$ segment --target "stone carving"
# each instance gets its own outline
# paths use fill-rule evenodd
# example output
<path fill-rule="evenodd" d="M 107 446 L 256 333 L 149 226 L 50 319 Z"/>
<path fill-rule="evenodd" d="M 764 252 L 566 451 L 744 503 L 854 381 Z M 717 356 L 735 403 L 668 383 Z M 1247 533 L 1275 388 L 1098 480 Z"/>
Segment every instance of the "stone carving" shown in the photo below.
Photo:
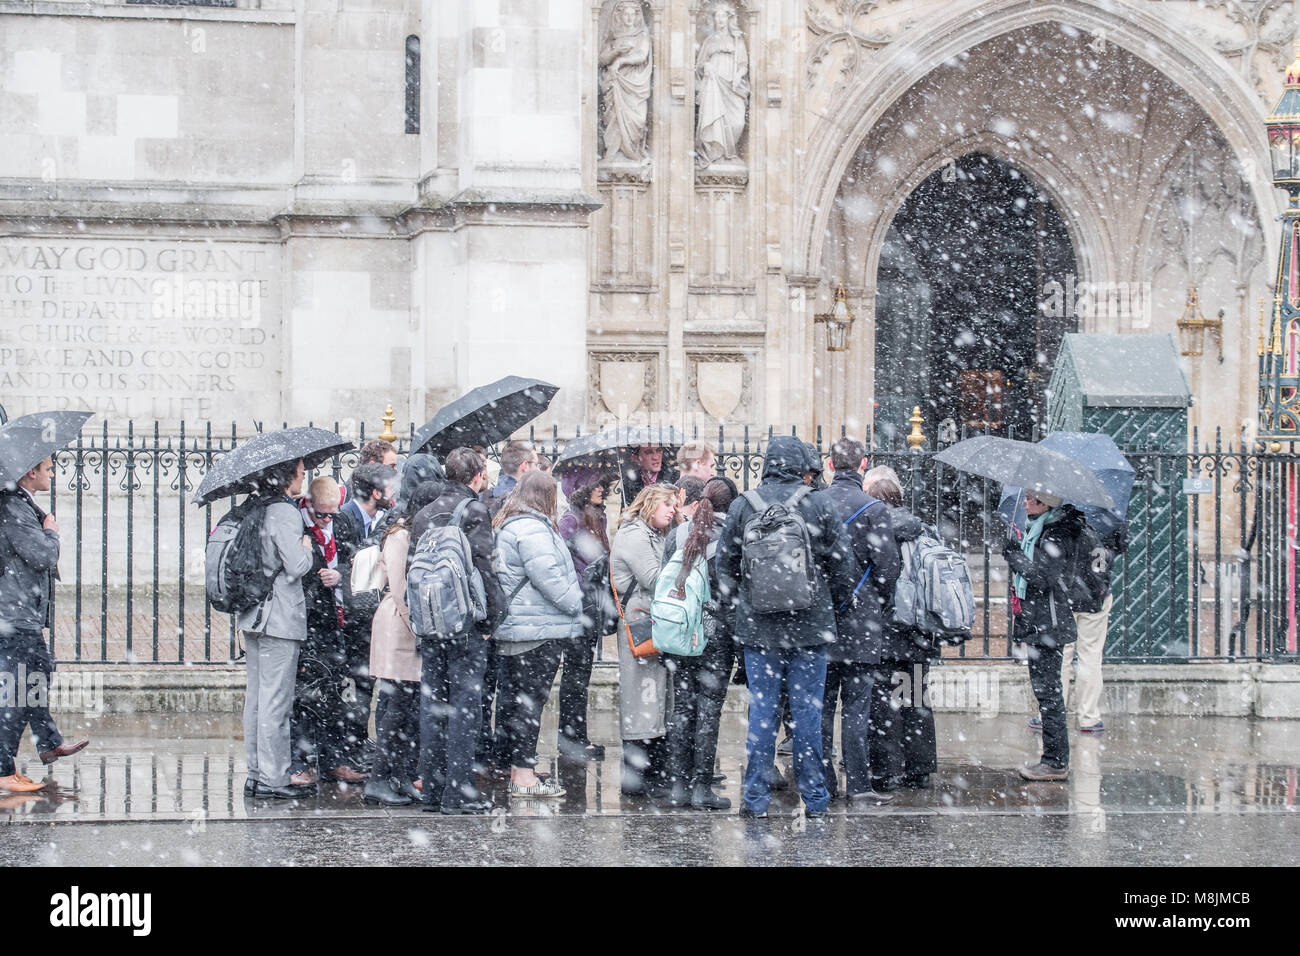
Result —
<path fill-rule="evenodd" d="M 752 393 L 751 364 L 747 355 L 735 353 L 696 354 L 691 357 L 688 387 L 694 405 L 720 422 L 741 420 L 749 415 Z"/>
<path fill-rule="evenodd" d="M 659 356 L 656 352 L 592 352 L 589 358 L 589 391 L 594 418 L 606 413 L 624 417 L 640 412 L 649 412 L 656 409 Z"/>
<path fill-rule="evenodd" d="M 865 61 L 864 53 L 885 47 L 896 38 L 896 34 L 880 29 L 865 32 L 859 28 L 859 20 L 864 19 L 878 4 L 877 0 L 836 0 L 834 6 L 839 18 L 838 23 L 829 15 L 821 11 L 813 1 L 808 4 L 806 12 L 807 28 L 817 39 L 811 46 L 807 66 L 807 85 L 810 89 L 818 78 L 820 65 L 838 43 L 845 47 L 845 57 L 840 67 L 841 89 L 859 77 L 863 69 Z M 907 20 L 901 29 L 910 28 L 912 20 Z"/>
<path fill-rule="evenodd" d="M 750 94 L 748 56 L 735 7 L 725 0 L 714 5 L 708 13 L 708 33 L 700 48 L 696 62 L 696 164 L 703 169 L 718 163 L 741 164 L 740 141 L 745 128 Z"/>
<path fill-rule="evenodd" d="M 603 147 L 602 160 L 641 163 L 647 158 L 649 104 L 653 68 L 652 39 L 639 0 L 623 0 L 615 5 L 599 54 Z"/>
<path fill-rule="evenodd" d="M 1293 32 L 1289 5 L 1280 0 L 1206 0 L 1204 6 L 1209 9 L 1223 9 L 1233 22 L 1242 28 L 1245 37 L 1240 41 L 1216 39 L 1213 44 L 1218 51 L 1228 57 L 1236 58 L 1242 77 L 1253 86 L 1259 96 L 1267 101 L 1269 96 L 1256 59 L 1256 52 L 1265 54 L 1274 74 L 1283 73 L 1289 60 Z"/>

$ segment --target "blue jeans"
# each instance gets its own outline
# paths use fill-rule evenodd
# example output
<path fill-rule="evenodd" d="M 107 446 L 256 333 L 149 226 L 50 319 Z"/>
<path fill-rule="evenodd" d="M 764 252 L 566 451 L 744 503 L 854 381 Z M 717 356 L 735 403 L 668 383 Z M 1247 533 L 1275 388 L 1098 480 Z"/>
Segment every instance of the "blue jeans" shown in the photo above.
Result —
<path fill-rule="evenodd" d="M 790 706 L 794 722 L 794 766 L 798 788 L 808 811 L 821 812 L 828 806 L 829 795 L 823 778 L 821 720 L 827 661 L 825 647 L 770 650 L 745 647 L 744 652 L 749 691 L 749 721 L 746 745 L 747 762 L 743 790 L 743 807 L 757 813 L 766 812 L 770 799 L 770 772 L 773 765 L 779 721 L 779 708 L 783 675 L 787 683 Z"/>

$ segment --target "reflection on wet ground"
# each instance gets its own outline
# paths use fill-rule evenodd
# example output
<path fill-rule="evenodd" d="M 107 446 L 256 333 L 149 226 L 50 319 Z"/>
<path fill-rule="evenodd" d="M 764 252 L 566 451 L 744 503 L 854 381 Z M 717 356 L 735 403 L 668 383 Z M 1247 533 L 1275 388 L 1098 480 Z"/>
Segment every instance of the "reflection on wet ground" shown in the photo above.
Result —
<path fill-rule="evenodd" d="M 1297 805 L 1300 722 L 1210 718 L 1114 718 L 1105 734 L 1092 737 L 1071 733 L 1072 771 L 1068 784 L 1022 782 L 1014 768 L 1038 755 L 1038 738 L 1018 715 L 984 718 L 943 715 L 940 719 L 940 767 L 929 790 L 901 791 L 891 806 L 860 808 L 833 801 L 832 816 L 917 817 L 944 815 L 1095 815 L 1110 813 L 1294 813 Z M 75 757 L 43 768 L 25 741 L 18 769 L 51 784 L 44 793 L 0 795 L 0 823 L 170 821 L 197 824 L 226 820 L 395 819 L 430 820 L 416 808 L 378 809 L 363 805 L 360 787 L 328 782 L 317 797 L 289 803 L 245 800 L 243 750 L 238 719 L 230 714 L 96 719 L 78 728 L 65 721 L 64 734 L 88 733 L 93 746 Z M 592 738 L 607 744 L 608 758 L 589 764 L 555 758 L 553 717 L 543 726 L 540 769 L 557 775 L 568 793 L 558 800 L 507 800 L 503 783 L 483 780 L 484 788 L 508 817 L 589 816 L 711 816 L 704 812 L 659 808 L 645 798 L 621 795 L 616 724 L 612 714 L 593 715 Z M 716 788 L 732 800 L 735 815 L 743 760 L 744 717 L 730 713 L 724 720 L 719 757 L 726 780 Z M 774 793 L 770 816 L 800 817 L 799 799 L 792 785 Z M 789 757 L 777 759 L 786 781 L 793 783 Z"/>

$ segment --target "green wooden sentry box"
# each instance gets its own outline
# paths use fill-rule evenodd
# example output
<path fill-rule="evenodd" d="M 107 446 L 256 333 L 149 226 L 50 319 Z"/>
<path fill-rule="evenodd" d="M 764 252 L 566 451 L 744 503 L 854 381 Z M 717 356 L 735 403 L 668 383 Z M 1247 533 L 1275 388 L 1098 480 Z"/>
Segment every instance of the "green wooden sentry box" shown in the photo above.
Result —
<path fill-rule="evenodd" d="M 1114 597 L 1105 652 L 1108 657 L 1178 657 L 1187 655 L 1189 618 L 1188 509 L 1181 481 L 1187 476 L 1188 409 L 1192 395 L 1182 371 L 1179 354 L 1172 335 L 1136 334 L 1114 335 L 1073 333 L 1065 335 L 1050 382 L 1048 405 L 1049 430 L 1105 433 L 1125 452 L 1157 452 L 1163 455 L 1130 459 L 1138 471 L 1128 512 L 1129 549 L 1116 564 L 1113 580 Z"/>

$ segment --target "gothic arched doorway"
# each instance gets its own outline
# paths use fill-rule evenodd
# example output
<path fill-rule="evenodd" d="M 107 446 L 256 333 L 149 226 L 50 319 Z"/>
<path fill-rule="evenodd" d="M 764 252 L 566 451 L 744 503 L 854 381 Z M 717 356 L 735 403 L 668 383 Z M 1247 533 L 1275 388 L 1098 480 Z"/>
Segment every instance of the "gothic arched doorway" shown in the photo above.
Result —
<path fill-rule="evenodd" d="M 1078 327 L 1072 308 L 1061 319 L 1044 314 L 1039 305 L 1050 282 L 1072 289 L 1077 266 L 1073 246 L 1061 216 L 1046 194 L 1015 166 L 983 153 L 970 153 L 930 175 L 904 201 L 887 232 L 877 275 L 875 369 L 877 445 L 888 447 L 901 438 L 913 406 L 920 406 L 929 435 L 945 422 L 1027 438 L 1045 419 L 1046 386 L 1063 334 Z"/>

